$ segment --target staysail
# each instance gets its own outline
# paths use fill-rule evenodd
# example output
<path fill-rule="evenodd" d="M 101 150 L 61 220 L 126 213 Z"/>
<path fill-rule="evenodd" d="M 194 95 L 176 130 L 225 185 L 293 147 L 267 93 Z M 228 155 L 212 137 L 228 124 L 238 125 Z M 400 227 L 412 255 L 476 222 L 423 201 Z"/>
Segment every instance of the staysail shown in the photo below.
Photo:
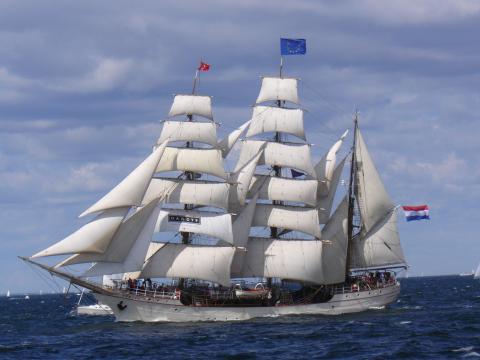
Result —
<path fill-rule="evenodd" d="M 401 246 L 397 226 L 396 209 L 387 192 L 376 169 L 363 138 L 357 127 L 356 132 L 355 163 L 355 196 L 357 200 L 361 222 L 361 231 L 352 239 L 350 264 L 352 268 L 361 268 L 395 266 L 405 264 L 405 258 Z"/>

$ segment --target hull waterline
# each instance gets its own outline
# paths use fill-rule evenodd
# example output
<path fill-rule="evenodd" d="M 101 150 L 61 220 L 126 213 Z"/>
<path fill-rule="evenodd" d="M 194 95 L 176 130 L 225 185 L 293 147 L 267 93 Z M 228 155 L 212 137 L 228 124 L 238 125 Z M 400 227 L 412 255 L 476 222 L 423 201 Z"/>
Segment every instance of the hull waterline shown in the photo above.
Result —
<path fill-rule="evenodd" d="M 207 321 L 239 321 L 262 317 L 275 317 L 289 315 L 315 314 L 320 315 L 335 315 L 365 311 L 374 308 L 381 308 L 395 301 L 400 293 L 400 284 L 398 283 L 388 287 L 365 291 L 351 292 L 335 295 L 328 302 L 302 305 L 235 307 L 218 307 L 184 306 L 178 301 L 167 303 L 155 302 L 147 300 L 126 298 L 118 295 L 94 294 L 98 301 L 109 306 L 115 315 L 116 321 L 129 322 L 135 321 L 152 322 L 184 322 Z"/>

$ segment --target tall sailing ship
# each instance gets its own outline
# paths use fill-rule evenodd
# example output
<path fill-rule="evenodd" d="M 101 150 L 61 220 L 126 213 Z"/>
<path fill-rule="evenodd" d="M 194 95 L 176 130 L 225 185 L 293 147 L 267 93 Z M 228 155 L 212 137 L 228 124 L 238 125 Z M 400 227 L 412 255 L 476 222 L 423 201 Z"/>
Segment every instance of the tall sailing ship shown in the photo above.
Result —
<path fill-rule="evenodd" d="M 347 134 L 343 134 L 316 165 L 312 164 L 311 147 L 307 142 L 297 89 L 299 80 L 282 76 L 282 65 L 279 76 L 263 77 L 259 94 L 250 120 L 221 140 L 217 140 L 217 127 L 212 114 L 211 97 L 197 94 L 198 70 L 191 94 L 176 95 L 153 152 L 117 186 L 79 216 L 94 216 L 92 220 L 71 235 L 30 257 L 21 258 L 75 285 L 91 290 L 100 303 L 109 306 L 118 321 L 225 321 L 294 314 L 341 314 L 381 307 L 393 302 L 400 294 L 400 285 L 395 278 L 393 269 L 406 267 L 397 229 L 396 208 L 389 196 L 376 169 L 359 128 L 358 117 L 354 118 L 353 145 L 348 155 L 337 162 L 337 155 Z M 232 173 L 225 171 L 224 160 L 243 134 L 238 161 Z M 124 274 L 115 283 L 107 285 L 89 280 L 112 274 Z M 37 261 L 37 257 L 68 256 L 53 267 Z M 347 191 L 338 188 L 345 163 L 350 165 Z M 81 264 L 93 264 L 80 276 L 74 275 L 70 269 Z M 343 197 L 333 212 L 334 200 Z"/>

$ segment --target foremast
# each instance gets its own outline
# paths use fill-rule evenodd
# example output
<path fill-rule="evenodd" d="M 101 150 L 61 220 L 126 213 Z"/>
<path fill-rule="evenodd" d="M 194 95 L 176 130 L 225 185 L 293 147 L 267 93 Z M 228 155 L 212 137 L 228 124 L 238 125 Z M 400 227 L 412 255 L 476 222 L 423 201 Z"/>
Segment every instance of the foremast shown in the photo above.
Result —
<path fill-rule="evenodd" d="M 250 227 L 249 218 L 240 214 L 238 223 L 234 223 L 232 214 L 229 210 L 232 184 L 224 168 L 223 160 L 247 126 L 247 122 L 221 140 L 217 139 L 217 124 L 213 121 L 211 97 L 197 95 L 198 72 L 195 77 L 192 93 L 188 95 L 175 95 L 167 120 L 163 121 L 163 127 L 152 153 L 118 185 L 81 215 L 98 214 L 94 219 L 66 238 L 33 256 L 38 257 L 61 255 L 70 255 L 56 265 L 56 269 L 70 265 L 96 263 L 80 276 L 92 277 L 111 274 L 128 273 L 135 277 L 150 278 L 190 278 L 209 281 L 227 286 L 230 282 L 230 268 L 234 253 L 234 238 Z M 182 236 L 181 241 L 163 240 L 152 242 L 154 233 L 173 232 Z M 241 173 L 237 176 L 238 184 L 248 187 L 251 178 Z M 246 196 L 246 191 L 237 190 L 235 200 L 242 203 Z M 192 242 L 192 234 L 203 236 L 198 245 Z M 186 116 L 186 121 L 177 120 L 181 116 Z M 205 173 L 209 178 L 200 179 Z M 195 117 L 199 117 L 199 121 L 193 121 Z"/>
<path fill-rule="evenodd" d="M 195 97 L 197 90 L 197 84 L 199 80 L 199 69 L 197 68 L 195 72 L 194 80 L 193 81 L 192 90 L 191 94 Z M 180 232 L 182 239 L 182 243 L 186 245 L 191 244 L 190 233 L 191 232 L 183 231 Z M 197 173 L 190 171 L 184 171 L 183 174 L 185 179 L 191 181 L 195 179 Z M 183 289 L 185 282 L 186 278 L 180 278 L 178 284 L 179 289 Z M 184 210 L 192 210 L 195 204 L 184 204 Z M 194 146 L 193 141 L 186 141 L 185 146 L 187 148 L 193 148 Z M 192 123 L 194 115 L 192 114 L 187 114 L 187 121 Z"/>

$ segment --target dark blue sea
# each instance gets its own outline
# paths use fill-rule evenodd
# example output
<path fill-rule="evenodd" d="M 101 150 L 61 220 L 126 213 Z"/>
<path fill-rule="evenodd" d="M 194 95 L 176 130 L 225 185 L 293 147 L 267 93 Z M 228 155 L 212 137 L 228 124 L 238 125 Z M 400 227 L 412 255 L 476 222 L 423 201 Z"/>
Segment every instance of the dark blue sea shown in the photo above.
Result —
<path fill-rule="evenodd" d="M 388 308 L 356 314 L 331 317 L 321 316 L 295 316 L 254 320 L 246 322 L 173 324 L 169 323 L 115 323 L 113 317 L 74 316 L 70 313 L 78 298 L 75 294 L 66 299 L 64 295 L 31 295 L 29 300 L 0 297 L 0 358 L 13 359 L 94 359 L 101 358 L 124 359 L 293 359 L 321 358 L 326 359 L 451 359 L 480 357 L 480 282 L 469 277 L 445 276 L 402 279 L 402 294 L 398 301 Z"/>

